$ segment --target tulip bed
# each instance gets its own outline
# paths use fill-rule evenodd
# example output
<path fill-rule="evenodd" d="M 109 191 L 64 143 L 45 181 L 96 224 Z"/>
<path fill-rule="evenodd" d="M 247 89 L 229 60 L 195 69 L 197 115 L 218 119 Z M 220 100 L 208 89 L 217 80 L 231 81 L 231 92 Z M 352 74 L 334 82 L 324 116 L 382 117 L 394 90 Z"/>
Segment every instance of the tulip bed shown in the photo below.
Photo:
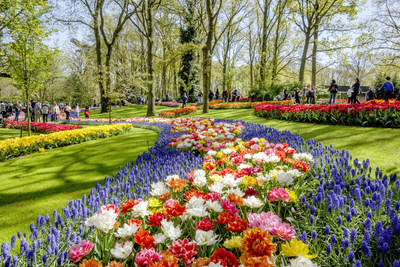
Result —
<path fill-rule="evenodd" d="M 194 113 L 200 108 L 197 106 L 188 106 L 186 107 L 177 109 L 160 113 L 159 116 L 162 117 L 171 118 L 175 118 L 180 116 L 187 115 L 193 113 Z"/>
<path fill-rule="evenodd" d="M 31 130 L 34 132 L 43 133 L 56 132 L 69 130 L 80 129 L 83 127 L 79 125 L 69 125 L 63 124 L 47 123 L 35 122 L 31 122 Z M 23 128 L 23 130 L 27 130 L 28 128 L 27 122 L 23 121 L 15 122 L 17 121 L 6 121 L 4 124 L 4 128 L 17 129 Z"/>
<path fill-rule="evenodd" d="M 109 137 L 123 133 L 132 128 L 132 124 L 117 124 L 115 125 L 109 125 L 85 128 L 83 129 L 68 130 L 47 134 L 43 134 L 18 138 L 7 139 L 0 142 L 0 161 L 3 161 L 12 158 L 37 152 L 42 152 L 46 150 L 69 145 L 82 143 L 86 141 Z"/>
<path fill-rule="evenodd" d="M 373 101 L 375 102 L 359 104 L 308 105 L 278 105 L 266 104 L 255 106 L 255 114 L 260 117 L 301 122 L 324 123 L 328 124 L 351 125 L 365 126 L 382 127 L 390 127 L 395 128 L 400 127 L 400 102 L 389 103 Z"/>
<path fill-rule="evenodd" d="M 274 101 L 251 102 L 229 102 L 223 103 L 222 100 L 214 100 L 216 101 L 211 101 L 208 106 L 212 109 L 232 109 L 239 108 L 237 109 L 246 108 L 253 108 L 258 105 L 268 104 L 279 105 L 286 105 L 291 104 L 294 102 L 292 100 Z"/>
<path fill-rule="evenodd" d="M 297 135 L 250 123 L 217 120 L 191 119 L 187 118 L 149 123 L 143 120 L 142 124 L 159 126 L 162 130 L 159 139 L 153 148 L 110 178 L 106 178 L 103 187 L 99 184 L 92 190 L 90 196 L 70 202 L 60 215 L 56 210 L 52 215 L 39 216 L 36 223 L 31 223 L 31 233 L 14 235 L 10 243 L 2 243 L 2 264 L 9 266 L 49 266 L 57 265 L 102 266 L 236 266 L 399 266 L 400 224 L 398 213 L 400 206 L 400 182 L 395 175 L 386 176 L 378 169 L 373 173 L 368 161 L 360 162 L 345 151 L 339 151 L 311 140 L 305 141 Z"/>

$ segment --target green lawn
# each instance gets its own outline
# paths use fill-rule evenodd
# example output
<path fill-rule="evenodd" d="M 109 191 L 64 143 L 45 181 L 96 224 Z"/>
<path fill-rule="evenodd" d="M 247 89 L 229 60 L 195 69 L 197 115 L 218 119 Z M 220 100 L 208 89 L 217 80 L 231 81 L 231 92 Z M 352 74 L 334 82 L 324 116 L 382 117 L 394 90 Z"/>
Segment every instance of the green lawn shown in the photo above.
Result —
<path fill-rule="evenodd" d="M 0 140 L 3 140 L 11 138 L 20 137 L 20 130 L 13 129 L 1 128 L 0 129 Z M 23 131 L 23 136 L 27 136 L 27 131 Z"/>
<path fill-rule="evenodd" d="M 136 128 L 126 134 L 105 139 L 101 139 L 67 147 L 55 149 L 41 153 L 37 153 L 24 157 L 0 163 L 0 242 L 9 241 L 11 236 L 19 230 L 28 231 L 30 222 L 36 221 L 38 215 L 51 214 L 55 208 L 59 210 L 67 205 L 70 200 L 80 198 L 85 193 L 89 193 L 91 188 L 95 186 L 96 182 L 103 182 L 105 176 L 109 176 L 117 172 L 119 166 L 125 167 L 126 162 L 133 161 L 139 155 L 150 148 L 159 136 L 157 132 Z"/>
<path fill-rule="evenodd" d="M 325 125 L 321 124 L 303 123 L 275 120 L 267 120 L 254 115 L 253 109 L 231 109 L 229 110 L 210 110 L 207 116 L 214 118 L 234 119 L 263 124 L 281 130 L 287 130 L 293 133 L 297 133 L 306 140 L 312 138 L 326 145 L 332 144 L 335 148 L 349 150 L 352 155 L 362 160 L 369 158 L 374 167 L 378 166 L 388 173 L 396 173 L 400 176 L 400 129 L 364 127 L 348 126 Z M 199 112 L 193 117 L 204 117 L 203 113 Z"/>
<path fill-rule="evenodd" d="M 142 117 L 146 116 L 147 109 L 147 105 L 138 105 L 136 106 L 129 106 L 114 108 L 112 110 L 112 118 L 125 118 L 138 117 Z M 93 110 L 95 111 L 91 111 L 90 118 L 108 118 L 108 113 L 104 113 L 102 114 L 101 115 L 100 110 Z M 156 106 L 156 114 L 166 111 L 175 109 L 179 107 L 176 107 Z M 83 113 L 81 112 L 80 117 L 83 118 Z"/>

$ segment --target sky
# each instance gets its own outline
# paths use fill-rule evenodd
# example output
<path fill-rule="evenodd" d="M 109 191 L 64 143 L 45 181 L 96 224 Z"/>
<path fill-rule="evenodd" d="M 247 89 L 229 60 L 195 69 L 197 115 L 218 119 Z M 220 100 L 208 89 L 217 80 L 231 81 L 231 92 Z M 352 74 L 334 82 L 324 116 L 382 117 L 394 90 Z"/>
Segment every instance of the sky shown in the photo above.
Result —
<path fill-rule="evenodd" d="M 46 42 L 49 46 L 60 49 L 63 53 L 67 55 L 73 51 L 73 46 L 70 41 L 72 38 L 80 40 L 87 40 L 90 35 L 90 31 L 87 27 L 83 25 L 79 25 L 78 27 L 73 27 L 58 25 L 56 25 L 57 31 L 53 33 L 49 39 Z M 376 8 L 374 4 L 377 0 L 364 0 L 366 3 L 362 8 L 356 19 L 355 23 L 368 21 L 368 19 L 372 17 L 374 12 Z M 54 14 L 59 17 L 69 12 L 72 9 L 66 5 L 64 1 L 56 0 L 49 0 L 50 4 L 57 3 L 58 8 L 54 9 Z M 317 60 L 323 64 L 328 64 L 332 59 L 325 54 L 320 53 Z"/>

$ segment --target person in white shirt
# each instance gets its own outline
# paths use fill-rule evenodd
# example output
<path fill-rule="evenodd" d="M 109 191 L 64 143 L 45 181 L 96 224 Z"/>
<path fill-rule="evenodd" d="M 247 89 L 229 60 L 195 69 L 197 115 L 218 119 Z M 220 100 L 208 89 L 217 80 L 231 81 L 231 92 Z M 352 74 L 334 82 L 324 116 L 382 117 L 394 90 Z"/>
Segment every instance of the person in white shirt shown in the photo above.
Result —
<path fill-rule="evenodd" d="M 347 92 L 348 100 L 348 104 L 352 103 L 351 102 L 353 91 L 354 90 L 350 87 Z"/>

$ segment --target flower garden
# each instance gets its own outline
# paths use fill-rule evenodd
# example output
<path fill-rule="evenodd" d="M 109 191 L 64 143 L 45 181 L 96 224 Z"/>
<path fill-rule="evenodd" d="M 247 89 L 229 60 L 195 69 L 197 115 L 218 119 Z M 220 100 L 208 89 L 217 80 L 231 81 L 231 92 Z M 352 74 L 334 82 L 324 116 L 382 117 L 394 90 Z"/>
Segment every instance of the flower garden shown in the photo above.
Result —
<path fill-rule="evenodd" d="M 223 100 L 214 100 L 209 103 L 209 107 L 212 109 L 230 109 L 253 108 L 259 105 L 265 105 L 269 104 L 276 105 L 289 105 L 293 103 L 293 101 L 292 100 L 272 101 L 250 102 L 252 101 L 240 102 L 227 102 L 225 103 L 221 101 Z"/>
<path fill-rule="evenodd" d="M 400 183 L 395 174 L 390 175 L 372 169 L 368 160 L 360 162 L 345 151 L 340 151 L 311 140 L 307 141 L 289 132 L 280 132 L 262 125 L 236 121 L 186 118 L 178 119 L 150 119 L 132 118 L 112 126 L 127 127 L 125 122 L 161 128 L 159 139 L 153 147 L 117 173 L 92 189 L 90 195 L 72 201 L 60 212 L 38 216 L 37 221 L 31 224 L 29 233 L 14 235 L 10 242 L 3 242 L 1 249 L 1 264 L 6 266 L 241 266 L 399 266 L 400 230 L 399 212 L 400 204 Z M 97 123 L 101 120 L 90 120 Z"/>
<path fill-rule="evenodd" d="M 109 125 L 85 128 L 81 129 L 81 126 L 69 125 L 58 125 L 55 127 L 44 126 L 45 129 L 58 129 L 60 132 L 30 136 L 19 138 L 7 139 L 0 142 L 0 161 L 29 154 L 36 152 L 42 152 L 46 150 L 69 145 L 82 143 L 91 140 L 95 140 L 101 138 L 105 138 L 123 133 L 129 130 L 132 126 L 129 124 L 116 124 L 114 125 Z M 65 130 L 67 129 L 75 129 L 73 130 Z M 14 124 L 6 124 L 9 125 L 16 125 Z M 48 123 L 42 123 L 43 125 Z"/>
<path fill-rule="evenodd" d="M 374 101 L 358 104 L 340 104 L 326 105 L 322 104 L 318 105 L 281 105 L 265 104 L 257 105 L 254 110 L 256 115 L 261 117 L 285 120 L 303 122 L 322 123 L 329 124 L 350 125 L 399 128 L 400 126 L 400 102 L 391 102 L 389 103 Z"/>
<path fill-rule="evenodd" d="M 44 133 L 56 132 L 70 130 L 76 129 L 80 129 L 83 127 L 79 125 L 69 125 L 61 124 L 49 123 L 35 122 L 31 122 L 31 129 L 33 132 Z M 15 129 L 20 129 L 27 130 L 28 126 L 26 121 L 18 121 L 20 122 L 12 121 L 8 121 L 4 123 L 4 127 L 6 128 Z"/>

